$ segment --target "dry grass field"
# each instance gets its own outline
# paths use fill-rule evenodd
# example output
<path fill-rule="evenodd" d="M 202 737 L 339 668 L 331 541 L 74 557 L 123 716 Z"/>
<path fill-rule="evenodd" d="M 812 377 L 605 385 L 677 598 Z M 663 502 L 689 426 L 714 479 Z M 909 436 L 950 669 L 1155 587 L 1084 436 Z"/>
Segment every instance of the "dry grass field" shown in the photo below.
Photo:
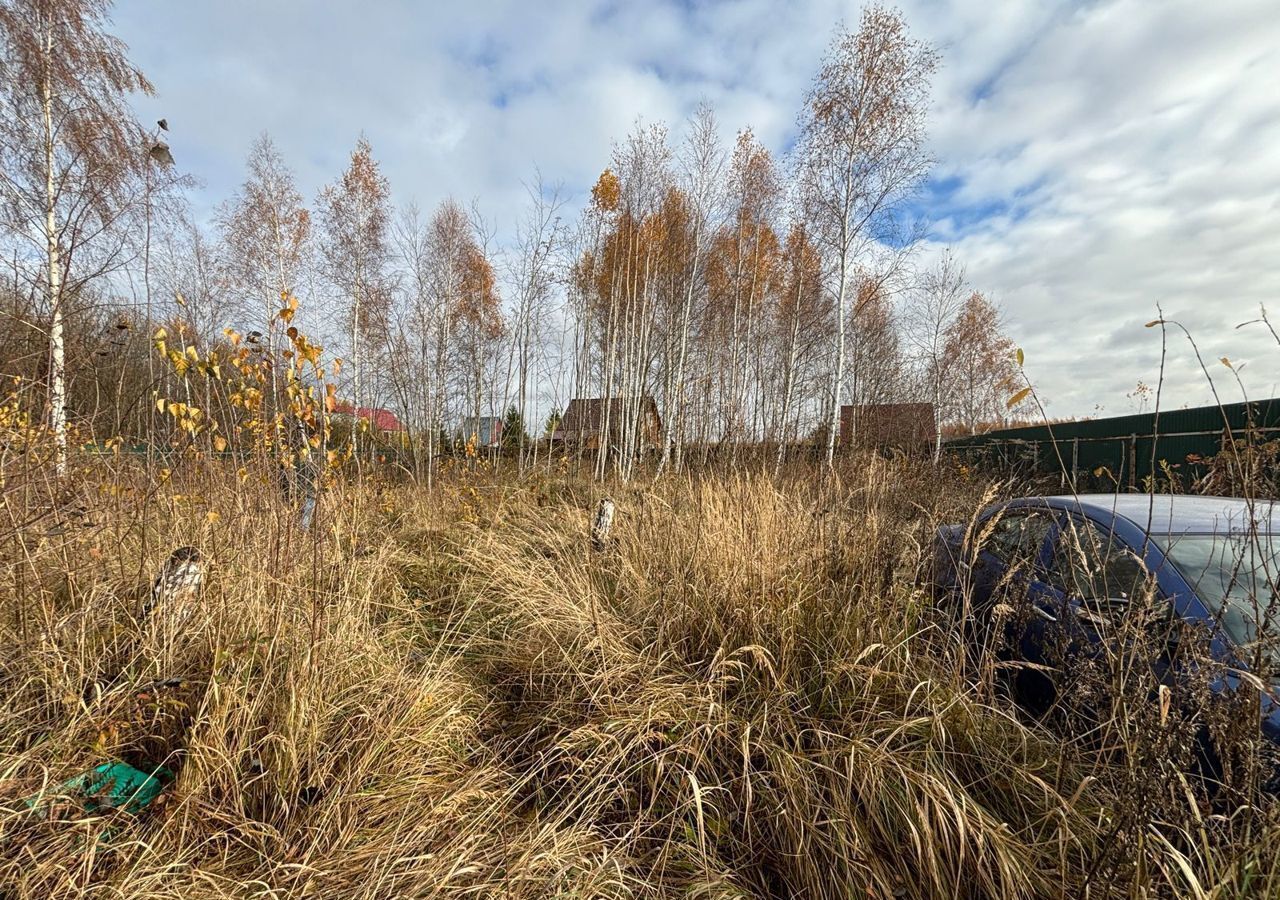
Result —
<path fill-rule="evenodd" d="M 1253 500 L 1280 497 L 1279 328 L 1264 306 L 1280 294 L 1275 235 L 1280 229 L 1280 3 L 1086 4 L 788 3 L 335 4 L 313 16 L 281 3 L 129 3 L 107 0 L 0 0 L 0 900 L 542 900 L 1239 900 L 1280 897 L 1280 593 Z M 1014 511 L 992 504 L 1069 485 L 1242 496 L 1236 515 L 1158 530 L 1153 500 L 1144 531 L 1071 521 L 1072 509 Z"/>
<path fill-rule="evenodd" d="M 1263 805 L 1210 802 L 1157 753 L 1163 739 L 1145 696 L 1117 705 L 1115 727 L 1131 741 L 1073 742 L 1019 716 L 921 586 L 936 525 L 970 518 L 997 489 L 944 467 L 855 458 L 830 482 L 801 467 L 775 480 L 745 473 L 607 485 L 551 474 L 498 478 L 461 467 L 431 491 L 367 478 L 323 493 L 309 531 L 270 485 L 201 464 L 177 469 L 161 484 L 128 467 L 85 471 L 74 498 L 14 471 L 6 478 L 0 592 L 0 896 L 19 898 L 104 897 L 1039 897 L 1270 896 L 1280 884 L 1273 815 Z M 137 816 L 52 796 L 66 779 L 110 759 L 169 767 L 177 778 Z M 177 544 L 201 549 L 206 574 L 193 615 L 170 631 L 137 614 L 153 573 Z M 609 547 L 596 553 L 587 538 L 592 509 L 607 491 L 619 508 Z"/>

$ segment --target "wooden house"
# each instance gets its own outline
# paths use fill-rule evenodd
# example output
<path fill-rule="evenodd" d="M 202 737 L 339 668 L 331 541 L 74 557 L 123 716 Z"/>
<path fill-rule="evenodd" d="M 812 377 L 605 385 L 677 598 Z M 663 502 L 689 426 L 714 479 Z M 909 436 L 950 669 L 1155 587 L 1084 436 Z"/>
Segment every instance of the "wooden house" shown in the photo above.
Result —
<path fill-rule="evenodd" d="M 552 435 L 552 443 L 573 449 L 597 450 L 604 444 L 620 448 L 627 434 L 635 434 L 636 449 L 640 452 L 655 450 L 661 445 L 661 421 L 656 404 L 652 397 L 646 395 L 638 401 L 627 402 L 622 398 L 576 398 L 571 400 Z M 607 428 L 609 438 L 604 439 Z"/>
<path fill-rule="evenodd" d="M 890 403 L 886 404 L 842 405 L 840 419 L 840 445 L 885 449 L 896 448 L 909 452 L 926 452 L 932 449 L 936 436 L 935 411 L 931 403 Z"/>

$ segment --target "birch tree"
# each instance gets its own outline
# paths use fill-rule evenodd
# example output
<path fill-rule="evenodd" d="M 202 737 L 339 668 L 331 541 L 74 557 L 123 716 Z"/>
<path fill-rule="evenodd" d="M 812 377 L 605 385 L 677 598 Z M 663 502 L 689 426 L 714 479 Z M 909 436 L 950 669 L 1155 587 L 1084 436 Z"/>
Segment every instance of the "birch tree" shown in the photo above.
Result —
<path fill-rule="evenodd" d="M 787 442 L 795 438 L 798 429 L 792 425 L 796 407 L 797 388 L 800 381 L 802 360 L 813 337 L 820 336 L 819 324 L 829 319 L 822 308 L 821 269 L 819 255 L 809 240 L 802 222 L 794 222 L 789 229 L 781 262 L 782 274 L 779 292 L 775 331 L 782 367 L 782 382 L 774 431 L 777 447 L 775 474 L 780 470 L 785 458 Z"/>
<path fill-rule="evenodd" d="M 515 305 L 511 326 L 511 345 L 516 381 L 516 407 L 522 422 L 528 422 L 530 393 L 537 388 L 531 382 L 536 368 L 543 329 L 563 238 L 559 214 L 564 202 L 558 188 L 547 188 L 540 176 L 528 190 L 529 203 L 523 218 L 517 223 L 515 251 L 511 258 L 508 275 L 513 290 Z M 518 446 L 519 464 L 523 472 L 526 460 L 525 435 L 521 433 Z"/>
<path fill-rule="evenodd" d="M 437 335 L 443 327 L 441 311 L 433 301 L 429 226 L 416 203 L 411 202 L 399 211 L 392 232 L 399 270 L 390 318 L 390 355 L 398 364 L 389 367 L 388 375 L 397 403 L 412 438 L 410 445 L 417 477 L 425 477 L 430 487 L 438 421 L 435 414 L 434 359 Z"/>
<path fill-rule="evenodd" d="M 323 227 L 321 250 L 326 277 L 339 291 L 350 339 L 348 361 L 350 368 L 353 405 L 358 408 L 367 401 L 366 391 L 373 369 L 368 363 L 376 347 L 374 341 L 384 333 L 389 291 L 386 274 L 389 251 L 389 186 L 373 156 L 370 143 L 362 135 L 351 155 L 349 165 L 337 182 L 323 188 L 318 201 Z M 356 442 L 356 432 L 353 428 L 352 441 Z"/>
<path fill-rule="evenodd" d="M 223 242 L 227 281 L 235 299 L 235 308 L 247 327 L 261 334 L 260 342 L 270 362 L 270 390 L 261 407 L 261 423 L 274 431 L 277 442 L 284 438 L 278 411 L 283 401 L 278 364 L 283 323 L 279 313 L 287 298 L 296 294 L 310 264 L 311 218 L 289 168 L 269 136 L 264 133 L 253 143 L 247 161 L 247 177 L 237 192 L 217 209 L 216 219 Z"/>
<path fill-rule="evenodd" d="M 980 292 L 972 291 L 946 330 L 943 353 L 947 359 L 952 401 L 949 417 L 971 434 L 975 434 L 983 425 L 1002 424 L 1008 412 L 1005 398 L 1014 392 L 1017 371 L 1014 361 L 1014 342 L 1004 334 L 998 308 Z"/>
<path fill-rule="evenodd" d="M 220 206 L 216 218 L 226 250 L 227 275 L 247 318 L 263 332 L 269 348 L 274 352 L 277 346 L 280 321 L 277 314 L 284 296 L 297 293 L 309 261 L 311 218 L 291 172 L 270 137 L 264 133 L 254 142 L 247 160 L 247 178 L 234 196 Z"/>
<path fill-rule="evenodd" d="M 89 280 L 120 264 L 126 253 L 125 219 L 144 199 L 150 147 L 126 100 L 130 92 L 152 93 L 152 85 L 128 59 L 126 46 L 109 32 L 111 3 L 107 0 L 3 0 L 0 4 L 0 214 L 9 233 L 24 247 L 32 279 L 45 299 L 49 346 L 48 385 L 49 424 L 56 441 L 55 468 L 60 476 L 67 470 L 66 305 Z"/>
<path fill-rule="evenodd" d="M 760 404 L 754 390 L 761 381 L 761 349 L 757 341 L 765 308 L 763 300 L 778 267 L 779 241 L 772 224 L 780 194 L 780 181 L 771 155 L 747 128 L 739 132 L 729 168 L 727 195 L 729 218 L 714 240 L 708 267 L 710 328 L 719 346 L 721 398 L 719 417 L 724 424 L 722 439 L 730 441 L 732 455 L 742 439 L 755 436 Z"/>
<path fill-rule="evenodd" d="M 585 296 L 591 307 L 592 331 L 599 343 L 601 398 L 618 398 L 618 403 L 603 402 L 600 429 L 602 444 L 597 460 L 597 475 L 602 478 L 611 458 L 620 477 L 629 478 L 640 449 L 640 418 L 646 395 L 650 396 L 655 366 L 661 354 L 661 341 L 654 338 L 658 327 L 655 268 L 664 243 L 661 211 L 671 185 L 670 156 L 665 125 L 637 126 L 624 142 L 614 148 L 612 164 L 602 175 L 593 190 L 593 213 L 601 224 L 598 246 L 578 265 L 578 276 L 591 285 Z"/>
<path fill-rule="evenodd" d="M 859 285 L 851 319 L 852 345 L 849 356 L 850 368 L 850 398 L 856 412 L 860 406 L 897 402 L 904 385 L 905 365 L 894 310 L 884 286 L 874 280 L 865 280 Z"/>
<path fill-rule="evenodd" d="M 939 60 L 935 49 L 912 38 L 899 13 L 872 6 L 864 11 L 858 32 L 838 30 L 814 80 L 802 114 L 798 172 L 806 214 L 827 266 L 826 289 L 833 295 L 836 321 L 830 380 L 826 458 L 829 466 L 833 463 L 846 367 L 846 329 L 850 283 L 860 264 L 867 264 L 877 245 L 898 244 L 899 214 L 927 175 L 932 161 L 925 147 L 925 127 L 930 81 Z"/>
<path fill-rule="evenodd" d="M 908 310 L 906 336 L 917 358 L 925 395 L 933 407 L 935 424 L 935 463 L 940 455 L 942 425 L 951 397 L 947 342 L 953 325 L 963 306 L 967 289 L 965 268 L 948 250 L 935 265 L 920 276 L 913 303 Z"/>
<path fill-rule="evenodd" d="M 463 402 L 475 424 L 472 436 L 479 437 L 480 419 L 487 413 L 483 403 L 487 394 L 490 400 L 488 415 L 495 415 L 495 385 L 502 339 L 506 336 L 506 324 L 503 317 L 495 270 L 486 252 L 485 241 L 476 239 L 474 225 L 462 248 L 460 281 L 453 313 L 457 371 L 461 377 Z"/>
<path fill-rule="evenodd" d="M 692 242 L 690 268 L 679 308 L 673 372 L 669 375 L 672 386 L 671 400 L 668 404 L 659 469 L 664 469 L 671 461 L 674 447 L 676 468 L 682 465 L 686 424 L 686 376 L 691 324 L 695 294 L 701 285 L 708 238 L 718 224 L 723 192 L 722 178 L 727 159 L 720 140 L 714 109 L 706 102 L 700 104 L 691 118 L 687 136 L 678 158 L 680 184 L 688 204 Z"/>

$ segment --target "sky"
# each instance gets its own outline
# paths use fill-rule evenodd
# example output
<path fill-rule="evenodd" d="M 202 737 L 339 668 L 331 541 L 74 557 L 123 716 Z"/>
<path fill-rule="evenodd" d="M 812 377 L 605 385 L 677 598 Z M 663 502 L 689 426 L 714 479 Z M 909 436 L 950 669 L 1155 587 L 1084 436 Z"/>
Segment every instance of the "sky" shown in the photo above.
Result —
<path fill-rule="evenodd" d="M 997 302 L 1051 416 L 1137 412 L 1134 387 L 1160 379 L 1161 329 L 1143 327 L 1162 312 L 1188 329 L 1224 402 L 1251 397 L 1280 396 L 1280 344 L 1256 320 L 1264 303 L 1280 331 L 1280 13 L 1274 0 L 1106 0 L 1090 4 L 1026 0 L 906 0 L 898 5 L 914 34 L 941 51 L 930 116 L 930 150 L 938 162 L 917 206 L 930 225 L 916 260 L 923 266 L 948 247 L 967 265 L 968 281 Z M 251 141 L 265 130 L 274 138 L 309 198 L 341 172 L 359 135 L 369 138 L 398 201 L 432 208 L 447 196 L 476 202 L 502 235 L 512 228 L 536 171 L 580 201 L 637 118 L 669 123 L 676 141 L 698 101 L 713 102 L 726 139 L 748 124 L 769 149 L 782 153 L 794 139 L 796 117 L 823 52 L 840 22 L 855 28 L 863 5 L 839 0 L 468 2 L 245 0 L 117 0 L 114 27 L 158 92 L 136 104 L 143 121 L 166 117 L 178 166 L 201 181 L 194 206 L 205 214 L 236 190 Z M 1171 327 L 1163 381 L 1166 408 L 1210 402 L 1210 385 L 1187 337 Z"/>

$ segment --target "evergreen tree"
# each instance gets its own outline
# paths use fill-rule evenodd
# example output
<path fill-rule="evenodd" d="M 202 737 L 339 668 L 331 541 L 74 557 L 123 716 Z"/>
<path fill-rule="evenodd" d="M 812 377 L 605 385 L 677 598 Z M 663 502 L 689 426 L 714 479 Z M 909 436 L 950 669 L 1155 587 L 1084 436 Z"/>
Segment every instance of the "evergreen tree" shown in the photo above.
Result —
<path fill-rule="evenodd" d="M 519 450 L 530 442 L 525 426 L 523 417 L 515 405 L 509 406 L 502 422 L 501 445 L 504 450 Z"/>
<path fill-rule="evenodd" d="M 552 409 L 548 417 L 544 426 L 544 433 L 547 438 L 551 437 L 559 426 L 563 415 L 558 407 Z"/>

